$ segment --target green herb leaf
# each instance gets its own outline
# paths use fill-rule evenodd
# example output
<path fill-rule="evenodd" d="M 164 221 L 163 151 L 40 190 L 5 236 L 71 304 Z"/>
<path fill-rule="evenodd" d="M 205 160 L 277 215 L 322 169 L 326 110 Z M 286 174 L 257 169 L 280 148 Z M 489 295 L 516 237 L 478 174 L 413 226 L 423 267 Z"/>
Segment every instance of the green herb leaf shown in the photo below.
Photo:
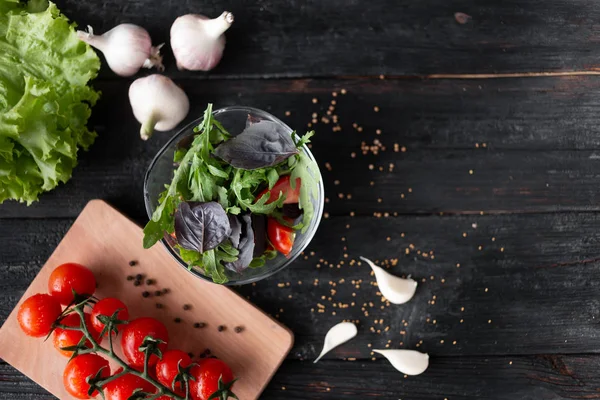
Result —
<path fill-rule="evenodd" d="M 295 188 L 296 180 L 299 177 L 301 181 L 299 203 L 299 207 L 304 211 L 303 216 L 303 222 L 302 233 L 306 232 L 314 215 L 314 206 L 312 201 L 317 199 L 318 196 L 319 184 L 321 178 L 318 165 L 303 152 L 295 157 L 297 157 L 297 163 L 291 174 L 291 184 L 292 188 Z"/>

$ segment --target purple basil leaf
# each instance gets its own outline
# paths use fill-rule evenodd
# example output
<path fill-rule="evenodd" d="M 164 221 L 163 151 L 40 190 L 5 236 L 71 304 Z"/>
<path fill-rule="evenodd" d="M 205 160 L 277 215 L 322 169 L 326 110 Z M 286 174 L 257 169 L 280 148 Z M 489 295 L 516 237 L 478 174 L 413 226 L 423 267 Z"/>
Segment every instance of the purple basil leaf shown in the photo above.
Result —
<path fill-rule="evenodd" d="M 301 216 L 303 212 L 300 208 L 298 203 L 291 203 L 289 204 L 284 204 L 282 208 L 283 214 L 284 216 L 295 220 L 296 219 Z"/>
<path fill-rule="evenodd" d="M 252 214 L 252 226 L 254 233 L 254 241 L 255 245 L 253 255 L 254 257 L 258 257 L 262 255 L 266 250 L 267 246 L 266 239 L 266 216 L 259 214 Z"/>
<path fill-rule="evenodd" d="M 183 202 L 179 204 L 177 212 L 175 214 L 175 231 L 178 243 L 185 249 L 198 251 L 200 253 L 214 249 L 228 237 L 231 232 L 230 222 L 225 211 L 218 202 L 192 203 Z"/>
<path fill-rule="evenodd" d="M 225 263 L 225 267 L 235 272 L 239 273 L 246 269 L 252 261 L 253 257 L 255 243 L 254 242 L 254 232 L 252 228 L 252 219 L 250 214 L 246 214 L 238 217 L 241 221 L 242 228 L 242 232 L 238 248 L 239 252 L 238 258 L 235 262 L 229 263 Z"/>
<path fill-rule="evenodd" d="M 231 233 L 229 237 L 230 240 L 234 248 L 238 249 L 240 241 L 242 230 L 242 224 L 236 215 L 228 215 L 229 220 L 231 228 Z"/>
<path fill-rule="evenodd" d="M 249 125 L 241 134 L 221 144 L 215 149 L 214 154 L 234 167 L 246 170 L 250 170 L 272 166 L 280 163 L 291 156 L 298 153 L 298 151 L 289 133 L 284 131 L 276 123 L 265 120 Z"/>

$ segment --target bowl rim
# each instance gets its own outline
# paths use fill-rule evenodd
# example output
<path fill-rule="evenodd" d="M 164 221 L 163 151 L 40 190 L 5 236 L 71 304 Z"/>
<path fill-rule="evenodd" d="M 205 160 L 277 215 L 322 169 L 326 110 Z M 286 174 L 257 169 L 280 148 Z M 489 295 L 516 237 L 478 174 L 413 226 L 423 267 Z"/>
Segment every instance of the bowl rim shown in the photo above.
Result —
<path fill-rule="evenodd" d="M 316 205 L 312 224 L 313 228 L 306 232 L 306 239 L 302 245 L 293 249 L 290 257 L 277 268 L 270 270 L 263 274 L 245 279 L 235 280 L 231 280 L 220 285 L 227 286 L 232 286 L 243 285 L 259 281 L 265 279 L 274 275 L 290 265 L 295 261 L 312 241 L 317 231 L 323 216 L 325 191 L 323 181 L 323 177 L 314 156 L 306 144 L 301 148 L 311 160 L 315 162 L 319 176 L 319 194 L 316 200 Z M 170 140 L 158 151 L 150 163 L 147 169 L 144 177 L 143 190 L 144 202 L 148 218 L 152 219 L 152 205 L 150 201 L 147 188 L 151 172 L 160 158 L 174 142 L 180 140 L 184 133 L 191 130 L 201 122 L 205 117 L 201 116 L 186 125 L 174 134 Z M 288 125 L 272 114 L 266 111 L 253 107 L 236 105 L 220 108 L 212 112 L 213 116 L 232 111 L 244 111 L 265 114 L 274 121 L 286 128 L 290 132 L 296 132 L 288 126 Z M 179 265 L 194 276 L 211 283 L 216 284 L 212 279 L 189 267 L 180 257 L 177 253 L 167 242 L 165 238 L 159 240 L 163 246 Z"/>

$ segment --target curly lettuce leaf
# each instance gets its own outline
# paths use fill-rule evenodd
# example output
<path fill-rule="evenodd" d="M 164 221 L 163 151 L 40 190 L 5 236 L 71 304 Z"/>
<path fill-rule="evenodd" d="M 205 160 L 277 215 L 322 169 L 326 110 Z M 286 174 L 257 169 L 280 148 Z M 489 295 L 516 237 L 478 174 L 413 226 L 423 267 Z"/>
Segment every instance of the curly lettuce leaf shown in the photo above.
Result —
<path fill-rule="evenodd" d="M 97 135 L 85 126 L 91 114 L 91 108 L 99 98 L 99 93 L 87 86 L 89 80 L 96 76 L 100 66 L 99 58 L 90 47 L 78 40 L 72 24 L 60 13 L 55 4 L 37 0 L 24 4 L 11 0 L 3 0 L 0 4 L 0 204 L 8 198 L 31 204 L 41 193 L 69 180 L 77 161 L 78 148 L 88 149 Z"/>

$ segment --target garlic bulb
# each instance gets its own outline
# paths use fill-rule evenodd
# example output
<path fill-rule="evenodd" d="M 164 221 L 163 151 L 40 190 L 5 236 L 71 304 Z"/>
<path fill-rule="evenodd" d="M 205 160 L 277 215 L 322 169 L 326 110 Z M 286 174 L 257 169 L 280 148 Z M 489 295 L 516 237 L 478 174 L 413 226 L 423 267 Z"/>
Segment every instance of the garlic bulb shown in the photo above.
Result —
<path fill-rule="evenodd" d="M 173 82 L 170 78 L 157 74 L 137 79 L 131 85 L 129 89 L 129 98 L 135 118 L 142 124 L 140 131 L 141 138 L 146 141 L 152 134 L 155 129 L 159 131 L 166 131 L 174 128 L 187 116 L 189 109 L 189 101 L 187 96 L 184 91 Z"/>
<path fill-rule="evenodd" d="M 428 354 L 422 353 L 414 350 L 398 349 L 394 350 L 386 349 L 373 349 L 373 352 L 383 355 L 392 365 L 397 370 L 407 375 L 418 375 L 424 372 L 428 368 L 429 362 L 429 358 Z"/>
<path fill-rule="evenodd" d="M 417 286 L 417 282 L 412 279 L 406 279 L 395 276 L 389 273 L 382 268 L 376 265 L 370 260 L 364 257 L 360 257 L 360 259 L 366 262 L 372 269 L 375 275 L 378 285 L 378 287 L 383 296 L 393 304 L 402 304 L 408 302 L 415 294 Z"/>
<path fill-rule="evenodd" d="M 141 67 L 148 68 L 156 67 L 160 70 L 164 69 L 160 52 L 161 45 L 153 47 L 148 33 L 144 28 L 131 24 L 121 24 L 108 31 L 101 36 L 94 35 L 92 27 L 88 25 L 88 32 L 81 31 L 77 31 L 78 38 L 83 41 L 89 44 L 103 53 L 109 66 L 113 72 L 121 76 L 131 76 L 138 72 Z"/>
<path fill-rule="evenodd" d="M 225 39 L 224 32 L 230 27 L 234 20 L 233 14 L 226 11 L 220 16 L 214 19 L 210 19 L 202 15 L 196 14 L 188 14 L 177 18 L 172 25 L 170 33 L 171 39 L 171 46 L 177 62 L 177 67 L 181 70 L 208 71 L 215 67 L 221 59 L 225 44 Z"/>

